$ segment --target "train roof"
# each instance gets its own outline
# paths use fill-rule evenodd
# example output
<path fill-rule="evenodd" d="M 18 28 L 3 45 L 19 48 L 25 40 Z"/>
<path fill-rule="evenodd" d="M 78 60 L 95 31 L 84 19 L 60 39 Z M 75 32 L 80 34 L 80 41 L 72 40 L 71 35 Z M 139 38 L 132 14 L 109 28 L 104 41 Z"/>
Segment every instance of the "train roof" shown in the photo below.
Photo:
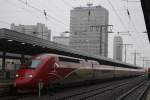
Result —
<path fill-rule="evenodd" d="M 81 60 L 85 59 L 86 60 L 93 60 L 99 62 L 99 64 L 106 65 L 108 65 L 120 67 L 130 68 L 137 69 L 142 69 L 142 67 L 131 65 L 133 64 L 122 63 L 124 62 L 119 61 L 109 58 L 98 56 L 94 55 L 94 57 L 90 56 L 88 57 L 90 58 L 83 58 L 85 57 L 81 58 L 83 57 L 80 58 L 67 56 L 56 54 L 50 54 L 46 53 L 48 54 L 44 53 L 46 54 L 40 54 L 43 55 L 47 55 L 56 56 L 60 57 L 58 56 L 63 57 L 74 59 Z"/>

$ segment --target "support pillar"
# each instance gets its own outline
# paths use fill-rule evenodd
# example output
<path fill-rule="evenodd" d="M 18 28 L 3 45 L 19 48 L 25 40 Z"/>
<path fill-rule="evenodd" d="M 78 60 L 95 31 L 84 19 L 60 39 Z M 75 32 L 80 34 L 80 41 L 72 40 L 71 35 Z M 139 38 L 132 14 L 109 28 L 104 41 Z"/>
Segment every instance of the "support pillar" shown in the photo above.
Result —
<path fill-rule="evenodd" d="M 6 53 L 7 52 L 3 51 L 2 58 L 2 70 L 4 81 L 6 78 L 6 65 L 5 67 L 6 63 Z"/>
<path fill-rule="evenodd" d="M 21 54 L 21 59 L 20 60 L 22 65 L 25 61 L 25 59 L 24 54 Z"/>
<path fill-rule="evenodd" d="M 5 72 L 5 67 L 6 61 L 5 63 L 6 57 L 6 52 L 4 51 L 2 55 L 2 71 Z"/>

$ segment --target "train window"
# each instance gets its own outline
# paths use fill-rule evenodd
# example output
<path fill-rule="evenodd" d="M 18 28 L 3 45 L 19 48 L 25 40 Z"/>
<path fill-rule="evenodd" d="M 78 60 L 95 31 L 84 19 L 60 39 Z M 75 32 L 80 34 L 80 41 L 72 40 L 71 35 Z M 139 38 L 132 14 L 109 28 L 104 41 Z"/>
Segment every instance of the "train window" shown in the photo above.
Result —
<path fill-rule="evenodd" d="M 32 68 L 30 69 L 34 68 L 32 69 L 36 68 L 41 61 L 36 59 L 34 59 L 30 60 L 32 59 L 25 61 L 23 68 Z"/>
<path fill-rule="evenodd" d="M 59 57 L 59 61 L 69 62 L 80 63 L 80 60 L 76 59 L 68 58 L 63 57 Z"/>

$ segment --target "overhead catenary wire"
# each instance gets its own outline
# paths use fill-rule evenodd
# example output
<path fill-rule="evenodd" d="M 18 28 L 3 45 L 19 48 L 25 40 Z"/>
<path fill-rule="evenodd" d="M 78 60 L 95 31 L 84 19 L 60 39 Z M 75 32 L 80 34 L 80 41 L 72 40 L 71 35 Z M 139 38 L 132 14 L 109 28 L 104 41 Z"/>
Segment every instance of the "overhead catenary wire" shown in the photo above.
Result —
<path fill-rule="evenodd" d="M 139 3 L 141 1 L 139 0 L 123 0 L 121 1 L 131 2 L 135 3 L 135 2 Z"/>
<path fill-rule="evenodd" d="M 54 20 L 55 21 L 68 27 L 70 26 L 67 25 L 63 22 L 50 15 L 47 13 L 47 17 Z M 32 4 L 27 3 L 27 6 L 43 14 L 43 11 L 45 10 L 42 10 L 31 5 Z M 20 2 L 26 5 L 26 2 L 25 2 L 21 0 L 17 0 Z M 49 20 L 49 19 L 48 18 L 48 20 Z"/>
<path fill-rule="evenodd" d="M 138 30 L 137 30 L 132 18 L 130 11 L 128 7 L 128 5 L 127 5 L 126 9 L 124 5 L 124 7 L 127 11 L 127 13 L 130 23 L 131 21 L 132 26 L 136 33 L 139 33 Z M 139 43 L 140 48 L 142 48 L 140 44 Z M 128 0 L 127 4 L 129 2 Z M 140 38 L 140 37 L 139 36 L 139 38 Z M 140 41 L 140 43 L 141 43 L 141 42 Z"/>
<path fill-rule="evenodd" d="M 127 12 L 128 18 L 131 24 L 132 24 L 133 29 L 135 30 L 136 33 L 139 33 L 138 30 L 136 29 L 136 27 L 133 21 L 133 17 L 131 15 L 129 8 L 128 8 L 128 4 L 127 7 L 125 9 L 127 9 L 128 12 Z M 140 46 L 140 48 L 144 48 L 142 47 L 143 44 L 141 45 L 142 42 L 140 42 L 140 44 L 138 43 L 139 45 L 138 46 Z M 139 35 L 138 36 L 141 41 L 142 39 L 140 39 L 141 37 L 139 37 Z M 128 13 L 129 12 L 129 14 Z M 128 3 L 128 2 L 127 2 Z M 125 6 L 124 7 L 125 7 Z M 130 14 L 130 15 L 129 14 Z M 137 36 L 137 35 L 136 35 Z"/>
<path fill-rule="evenodd" d="M 60 8 L 55 5 L 54 6 L 55 9 L 59 9 L 59 12 L 57 12 L 51 9 L 49 9 L 49 5 L 48 4 L 47 6 L 48 2 L 43 3 L 43 1 L 42 0 L 38 0 L 38 4 L 41 5 L 42 5 L 43 9 L 44 7 L 46 12 L 50 12 L 54 15 L 53 16 L 57 17 L 62 16 L 63 18 L 62 14 L 65 15 L 67 15 L 65 11 L 62 10 L 62 8 Z M 63 11 L 60 11 L 61 10 Z"/>
<path fill-rule="evenodd" d="M 9 23 L 5 21 L 0 20 L 0 25 L 1 23 L 0 28 L 6 28 L 5 24 L 6 26 L 7 24 L 10 28 L 11 23 Z"/>
<path fill-rule="evenodd" d="M 81 2 L 77 2 L 81 0 L 72 0 L 75 2 L 79 4 L 79 6 L 81 6 Z"/>
<path fill-rule="evenodd" d="M 119 15 L 117 11 L 113 5 L 110 0 L 107 0 L 108 2 L 111 6 L 116 15 L 120 21 L 124 28 L 125 29 L 128 31 L 128 30 L 124 23 Z"/>
<path fill-rule="evenodd" d="M 13 5 L 13 7 L 15 7 L 19 8 L 23 10 L 25 10 L 29 13 L 35 16 L 35 14 L 37 18 L 39 18 L 39 14 L 38 14 L 31 10 L 27 9 L 26 9 L 18 5 L 13 2 L 10 1 L 12 0 L 5 0 L 9 2 L 7 3 Z"/>
<path fill-rule="evenodd" d="M 115 8 L 111 2 L 109 1 L 111 0 L 107 0 L 109 4 L 110 4 L 114 11 L 116 15 L 125 29 L 127 29 L 123 21 L 117 12 Z M 135 39 L 131 34 L 130 32 L 129 34 L 131 37 L 133 41 L 134 39 L 134 44 L 137 43 Z M 142 48 L 140 44 L 138 43 L 140 45 L 136 45 L 141 47 L 139 48 Z M 128 15 L 130 15 L 131 17 L 130 11 Z M 135 30 L 135 25 L 133 27 Z"/>
<path fill-rule="evenodd" d="M 10 25 L 10 23 L 0 20 L 0 23 Z"/>
<path fill-rule="evenodd" d="M 109 4 L 110 4 L 113 9 L 113 10 L 120 21 L 124 28 L 124 29 L 128 29 L 127 28 L 124 23 L 123 21 L 117 12 L 117 11 L 113 5 L 110 0 L 107 0 Z M 130 33 L 129 31 L 129 35 L 133 38 L 131 34 Z M 129 14 L 130 16 L 130 13 Z"/>
<path fill-rule="evenodd" d="M 126 10 L 128 17 L 135 31 L 135 32 L 139 33 L 139 31 L 137 30 L 132 18 L 129 8 L 128 9 L 128 3 L 127 5 L 127 7 L 123 6 Z M 133 1 L 127 0 L 126 0 L 128 2 L 126 3 L 131 2 Z M 139 0 L 138 2 L 140 2 Z"/>
<path fill-rule="evenodd" d="M 61 0 L 62 2 L 70 8 L 73 8 L 73 6 L 69 3 L 64 0 Z"/>
<path fill-rule="evenodd" d="M 122 25 L 123 25 L 124 29 L 126 29 L 128 31 L 128 30 L 120 16 L 117 11 L 113 5 L 110 0 L 107 0 L 109 4 L 110 4 L 112 8 L 119 20 Z M 130 36 L 133 38 L 131 34 L 130 33 L 129 31 L 128 35 L 129 33 L 129 37 Z"/>
<path fill-rule="evenodd" d="M 128 2 L 130 1 L 127 0 L 127 5 L 126 9 L 124 5 L 123 7 L 125 8 L 129 19 L 132 24 L 135 31 L 138 32 L 132 20 L 130 11 L 128 7 Z"/>
<path fill-rule="evenodd" d="M 63 18 L 62 14 L 63 12 L 63 15 L 68 15 L 64 13 L 64 11 L 57 12 L 51 9 L 49 9 L 49 5 L 46 5 L 49 3 L 45 1 L 44 3 L 42 0 L 38 0 L 38 1 L 35 2 L 39 5 L 37 6 L 42 6 L 40 7 L 44 8 L 43 15 L 44 13 L 45 21 L 45 25 L 48 26 L 48 22 L 53 22 L 49 20 L 47 14 L 49 12 L 54 16 L 55 16 L 56 19 L 60 19 L 56 17 L 62 16 Z M 60 8 L 55 5 L 54 9 L 55 8 L 60 10 L 63 10 L 61 9 L 63 8 L 59 9 Z M 65 25 L 64 24 L 64 26 L 65 26 Z M 52 27 L 52 26 L 51 25 L 51 27 Z M 64 27 L 64 29 L 65 29 L 65 28 Z M 54 33 L 54 30 L 53 31 Z"/>

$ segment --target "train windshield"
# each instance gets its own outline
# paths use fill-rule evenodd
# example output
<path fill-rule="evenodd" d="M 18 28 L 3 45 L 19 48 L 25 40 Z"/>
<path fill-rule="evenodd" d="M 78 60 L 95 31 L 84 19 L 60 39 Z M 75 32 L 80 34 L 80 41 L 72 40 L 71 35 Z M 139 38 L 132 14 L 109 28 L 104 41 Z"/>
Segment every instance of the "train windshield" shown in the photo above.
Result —
<path fill-rule="evenodd" d="M 37 67 L 41 61 L 38 59 L 28 59 L 30 60 L 26 60 L 24 64 L 23 68 L 32 69 L 38 68 Z"/>

